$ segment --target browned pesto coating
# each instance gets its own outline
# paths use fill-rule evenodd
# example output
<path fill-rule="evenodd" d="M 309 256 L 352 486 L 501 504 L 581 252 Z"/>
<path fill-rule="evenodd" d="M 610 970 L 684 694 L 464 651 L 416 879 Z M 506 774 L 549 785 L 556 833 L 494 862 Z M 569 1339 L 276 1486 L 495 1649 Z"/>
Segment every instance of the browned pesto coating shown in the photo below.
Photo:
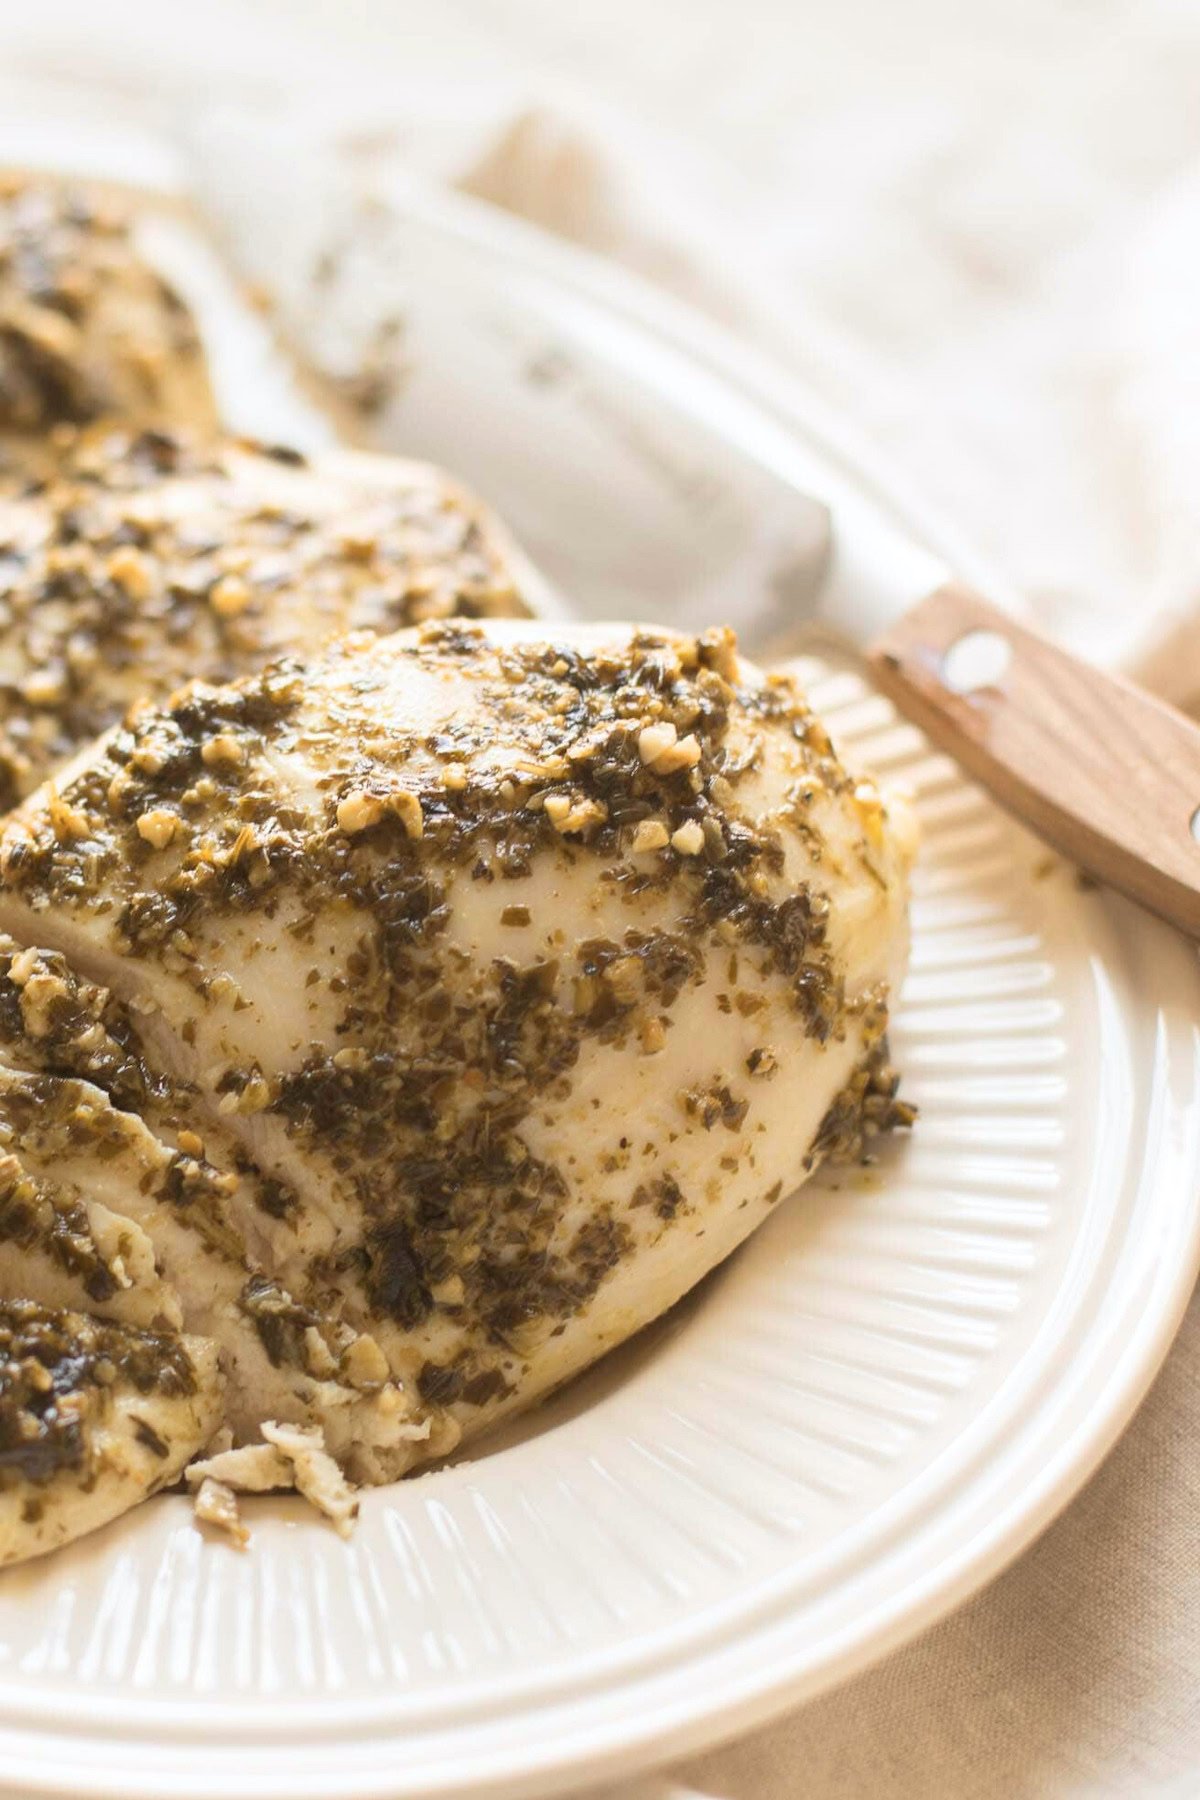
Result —
<path fill-rule="evenodd" d="M 136 247 L 130 213 L 122 204 L 85 187 L 40 175 L 15 174 L 0 177 L 0 433 L 44 434 L 61 424 L 82 424 L 105 415 L 213 430 L 216 422 L 201 343 L 191 314 L 170 283 L 152 268 Z"/>
<path fill-rule="evenodd" d="M 310 652 L 333 633 L 350 628 L 385 631 L 429 617 L 523 615 L 510 550 L 498 526 L 448 478 L 424 466 L 334 453 L 309 463 L 296 452 L 106 425 L 59 439 L 53 471 L 36 479 L 0 478 L 0 807 L 10 806 L 64 759 L 142 699 L 162 696 L 193 675 L 222 680 L 255 670 L 282 651 Z"/>
<path fill-rule="evenodd" d="M 133 717 L 60 787 L 25 809 L 6 834 L 0 866 L 0 921 L 82 951 L 134 1008 L 114 1032 L 150 1085 L 225 1128 L 266 1183 L 259 1227 L 272 1252 L 243 1283 L 236 1303 L 275 1366 L 301 1367 L 328 1321 L 370 1337 L 394 1377 L 441 1422 L 449 1408 L 460 1426 L 547 1378 L 598 1308 L 653 1257 L 680 1271 L 733 1228 L 722 1208 L 769 1206 L 824 1154 L 861 1151 L 864 1133 L 907 1120 L 885 1066 L 886 989 L 903 920 L 903 870 L 877 792 L 847 773 L 794 681 L 742 665 L 730 633 L 578 632 L 444 622 L 375 642 L 350 638 L 313 662 L 286 661 L 228 687 L 197 686 Z M 845 888 L 862 927 L 843 924 L 838 897 Z"/>

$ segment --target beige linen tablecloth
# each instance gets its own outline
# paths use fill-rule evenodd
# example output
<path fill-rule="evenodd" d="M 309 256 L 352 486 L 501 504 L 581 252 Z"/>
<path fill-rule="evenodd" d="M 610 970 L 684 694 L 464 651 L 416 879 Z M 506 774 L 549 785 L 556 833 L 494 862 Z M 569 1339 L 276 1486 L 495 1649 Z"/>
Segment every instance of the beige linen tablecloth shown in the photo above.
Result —
<path fill-rule="evenodd" d="M 762 341 L 848 414 L 1030 594 L 1043 620 L 1095 655 L 1136 664 L 1181 699 L 1200 693 L 1200 4 L 1184 0 L 840 0 L 832 7 L 787 0 L 441 0 L 346 0 L 337 6 L 211 0 L 184 56 L 175 13 L 138 0 L 32 9 L 1 6 L 10 69 L 110 85 L 124 106 L 151 91 L 162 115 L 208 91 L 298 108 L 339 128 L 392 133 L 402 157 L 643 271 Z M 877 1667 L 770 1728 L 621 1796 L 693 1792 L 744 1800 L 1015 1800 L 1025 1796 L 1158 1796 L 1200 1793 L 1200 1301 L 1195 1301 L 1163 1374 L 1123 1441 L 1072 1507 L 1017 1564 L 956 1615 Z"/>

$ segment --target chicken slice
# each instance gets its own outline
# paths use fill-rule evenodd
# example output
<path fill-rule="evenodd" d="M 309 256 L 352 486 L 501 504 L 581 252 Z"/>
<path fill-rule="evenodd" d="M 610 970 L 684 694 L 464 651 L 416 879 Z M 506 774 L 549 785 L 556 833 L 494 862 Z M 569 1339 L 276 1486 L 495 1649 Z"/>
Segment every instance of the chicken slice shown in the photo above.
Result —
<path fill-rule="evenodd" d="M 247 1165 L 290 1197 L 255 1252 L 286 1293 L 266 1287 L 250 1312 L 285 1362 L 303 1354 L 310 1326 L 339 1350 L 337 1379 L 393 1396 L 393 1429 L 347 1452 L 333 1391 L 313 1381 L 308 1417 L 356 1479 L 386 1480 L 539 1397 L 665 1309 L 734 1248 L 825 1155 L 860 1144 L 863 1130 L 901 1120 L 885 1058 L 886 1008 L 904 967 L 911 832 L 907 812 L 845 769 L 792 679 L 745 663 L 728 631 L 692 638 L 632 627 L 568 628 L 500 622 L 432 624 L 375 641 L 359 636 L 227 687 L 195 686 L 131 719 L 18 810 L 0 839 L 0 927 L 110 988 L 124 1015 L 120 1033 L 165 1107 L 186 1096 L 197 1131 L 227 1133 Z M 255 1401 L 242 1382 L 241 1436 Z M 279 1417 L 264 1394 L 258 1420 Z"/>
<path fill-rule="evenodd" d="M 210 1436 L 221 1415 L 222 1395 L 215 1346 L 205 1340 L 102 1323 L 72 1311 L 47 1309 L 30 1300 L 0 1301 L 0 1563 L 10 1564 L 40 1555 L 95 1529 L 178 1478 L 185 1465 Z"/>
<path fill-rule="evenodd" d="M 221 680 L 256 670 L 281 652 L 311 652 L 329 636 L 355 627 L 380 632 L 435 617 L 523 615 L 529 610 L 520 595 L 535 579 L 497 521 L 444 474 L 425 465 L 338 451 L 307 461 L 296 453 L 103 425 L 57 441 L 54 470 L 42 481 L 0 480 L 0 577 L 6 605 L 0 624 L 0 807 L 8 807 L 67 756 L 145 697 L 164 696 L 192 675 Z"/>
<path fill-rule="evenodd" d="M 195 1114 L 194 1096 L 155 1077 L 132 1051 L 133 1025 L 105 989 L 76 979 L 60 957 L 15 945 L 0 941 L 0 1292 L 153 1329 L 186 1329 L 219 1340 L 226 1372 L 226 1419 L 243 1434 L 253 1434 L 264 1413 L 295 1424 L 309 1419 L 318 1394 L 332 1449 L 345 1456 L 358 1446 L 393 1443 L 408 1404 L 370 1340 L 297 1304 L 283 1283 L 329 1244 L 328 1234 L 312 1231 L 279 1181 L 266 1181 L 248 1166 L 218 1121 L 207 1125 L 204 1140 L 187 1123 Z"/>
<path fill-rule="evenodd" d="M 189 426 L 201 432 L 215 430 L 216 418 L 203 350 L 191 313 L 170 284 L 150 265 L 137 246 L 132 215 L 120 202 L 99 192 L 41 175 L 15 174 L 0 178 L 0 432 L 46 433 L 55 425 L 86 422 L 104 415 Z"/>

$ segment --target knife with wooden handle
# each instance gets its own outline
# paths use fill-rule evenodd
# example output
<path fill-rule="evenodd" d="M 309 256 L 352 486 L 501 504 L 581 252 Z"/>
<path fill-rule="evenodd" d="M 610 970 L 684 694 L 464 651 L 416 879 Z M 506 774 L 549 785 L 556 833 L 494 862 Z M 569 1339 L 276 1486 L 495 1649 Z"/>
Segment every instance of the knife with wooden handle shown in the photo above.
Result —
<path fill-rule="evenodd" d="M 957 585 L 946 585 L 909 609 L 872 642 L 866 654 L 877 683 L 903 713 L 1037 835 L 1096 878 L 1118 889 L 1193 937 L 1200 933 L 1200 725 L 1125 679 L 1087 665 Z"/>

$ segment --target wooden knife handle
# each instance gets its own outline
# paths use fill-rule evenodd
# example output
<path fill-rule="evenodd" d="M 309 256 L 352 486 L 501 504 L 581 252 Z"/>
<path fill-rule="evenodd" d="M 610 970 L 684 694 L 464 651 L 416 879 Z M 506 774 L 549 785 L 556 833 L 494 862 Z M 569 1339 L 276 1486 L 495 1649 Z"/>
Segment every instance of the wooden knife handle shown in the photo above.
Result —
<path fill-rule="evenodd" d="M 1072 861 L 1193 936 L 1200 937 L 1200 840 L 1200 726 L 1131 683 L 1084 664 L 960 587 L 947 585 L 910 609 L 867 652 L 877 682 L 902 712 L 988 790 L 996 800 Z"/>

